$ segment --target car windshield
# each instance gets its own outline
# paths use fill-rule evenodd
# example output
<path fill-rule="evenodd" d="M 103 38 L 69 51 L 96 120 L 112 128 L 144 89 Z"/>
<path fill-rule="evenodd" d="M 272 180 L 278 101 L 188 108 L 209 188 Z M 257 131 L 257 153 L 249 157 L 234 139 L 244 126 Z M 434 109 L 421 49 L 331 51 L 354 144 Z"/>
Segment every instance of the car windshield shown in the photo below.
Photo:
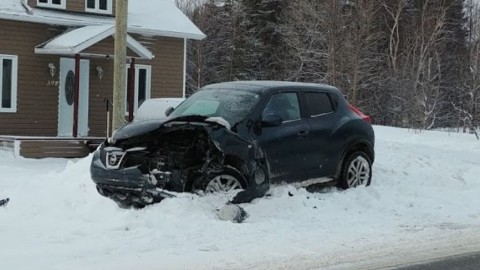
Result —
<path fill-rule="evenodd" d="M 173 111 L 170 116 L 175 117 L 193 115 L 197 115 L 209 117 L 222 117 L 232 126 L 244 119 L 257 103 L 260 97 L 259 94 L 244 91 L 219 89 L 210 89 L 206 90 L 198 91 L 186 100 Z"/>

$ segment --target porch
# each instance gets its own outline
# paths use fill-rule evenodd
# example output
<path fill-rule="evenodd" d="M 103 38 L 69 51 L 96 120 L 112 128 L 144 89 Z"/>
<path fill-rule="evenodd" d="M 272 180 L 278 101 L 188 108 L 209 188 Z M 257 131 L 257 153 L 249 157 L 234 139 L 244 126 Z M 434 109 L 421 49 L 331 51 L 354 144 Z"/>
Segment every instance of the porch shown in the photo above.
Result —
<path fill-rule="evenodd" d="M 14 136 L 0 136 L 0 150 L 6 150 L 13 153 L 14 157 L 35 158 L 80 158 L 88 156 L 92 152 L 106 139 L 102 137 L 89 137 L 73 138 L 51 137 Z"/>

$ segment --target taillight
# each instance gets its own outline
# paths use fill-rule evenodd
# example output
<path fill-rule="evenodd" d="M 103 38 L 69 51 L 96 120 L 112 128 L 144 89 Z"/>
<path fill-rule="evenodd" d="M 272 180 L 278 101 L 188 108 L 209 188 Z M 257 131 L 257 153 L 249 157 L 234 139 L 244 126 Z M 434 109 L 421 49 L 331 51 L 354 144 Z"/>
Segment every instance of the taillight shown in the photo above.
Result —
<path fill-rule="evenodd" d="M 359 109 L 353 105 L 352 104 L 348 104 L 349 109 L 356 114 L 365 121 L 371 124 L 372 122 L 372 118 L 370 116 L 366 115 Z"/>

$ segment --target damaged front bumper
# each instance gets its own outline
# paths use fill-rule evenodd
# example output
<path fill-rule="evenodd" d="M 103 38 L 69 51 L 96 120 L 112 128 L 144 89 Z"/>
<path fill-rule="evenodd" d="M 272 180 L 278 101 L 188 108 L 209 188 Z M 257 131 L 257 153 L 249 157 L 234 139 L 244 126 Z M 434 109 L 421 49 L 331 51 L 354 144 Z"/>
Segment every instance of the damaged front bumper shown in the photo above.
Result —
<path fill-rule="evenodd" d="M 109 198 L 124 206 L 142 206 L 159 202 L 166 198 L 176 197 L 174 194 L 164 190 L 153 184 L 150 174 L 143 174 L 139 167 L 139 166 L 117 169 L 110 169 L 106 167 L 102 161 L 101 152 L 97 150 L 94 154 L 90 168 L 92 180 L 96 183 L 99 194 Z"/>
<path fill-rule="evenodd" d="M 244 179 L 244 189 L 234 199 L 234 203 L 243 203 L 264 195 L 269 185 L 268 165 L 264 153 L 255 144 L 217 123 L 206 122 L 204 118 L 193 117 L 160 124 L 156 123 L 136 123 L 127 125 L 115 133 L 112 140 L 104 142 L 94 155 L 91 166 L 91 176 L 100 194 L 123 204 L 137 206 L 142 206 L 158 202 L 165 198 L 174 197 L 173 192 L 193 192 L 197 190 L 204 190 L 211 178 L 220 173 L 226 168 L 233 167 Z"/>

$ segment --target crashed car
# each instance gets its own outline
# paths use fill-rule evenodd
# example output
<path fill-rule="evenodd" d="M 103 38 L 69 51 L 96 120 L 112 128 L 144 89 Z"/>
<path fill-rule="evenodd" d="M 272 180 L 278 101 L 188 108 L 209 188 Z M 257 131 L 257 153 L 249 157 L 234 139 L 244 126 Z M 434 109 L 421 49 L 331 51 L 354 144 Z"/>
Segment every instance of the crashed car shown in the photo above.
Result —
<path fill-rule="evenodd" d="M 129 123 L 114 132 L 113 136 L 104 142 L 95 153 L 91 165 L 91 176 L 100 194 L 114 200 L 121 206 L 141 207 L 158 202 L 179 192 L 223 192 L 240 189 L 232 203 L 248 202 L 255 198 L 265 195 L 271 185 L 289 183 L 305 186 L 327 182 L 336 183 L 343 188 L 347 188 L 370 184 L 374 157 L 374 134 L 369 118 L 347 102 L 337 88 L 328 85 L 286 82 L 261 81 L 224 82 L 207 86 L 195 93 L 176 108 L 167 110 L 167 118 Z"/>

